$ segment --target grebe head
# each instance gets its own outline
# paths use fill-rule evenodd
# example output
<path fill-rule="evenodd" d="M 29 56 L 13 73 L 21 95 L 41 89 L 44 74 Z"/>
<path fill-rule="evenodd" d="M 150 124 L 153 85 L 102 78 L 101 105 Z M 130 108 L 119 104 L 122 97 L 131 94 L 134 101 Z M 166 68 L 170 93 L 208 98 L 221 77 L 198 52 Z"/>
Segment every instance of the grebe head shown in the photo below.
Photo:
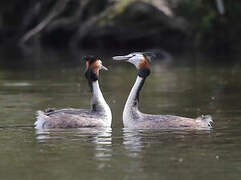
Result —
<path fill-rule="evenodd" d="M 147 77 L 150 73 L 150 63 L 149 65 L 150 58 L 148 54 L 147 53 L 135 52 L 137 53 L 132 53 L 127 55 L 121 56 L 117 56 L 111 57 L 114 59 L 112 60 L 120 61 L 124 61 L 128 62 L 132 64 L 136 67 L 138 71 L 138 75 L 141 77 Z"/>
<path fill-rule="evenodd" d="M 103 65 L 101 60 L 94 56 L 85 56 L 82 58 L 86 61 L 85 66 L 86 64 L 85 74 L 86 78 L 92 81 L 94 81 L 98 80 L 99 75 L 99 71 L 102 70 L 109 70 Z"/>

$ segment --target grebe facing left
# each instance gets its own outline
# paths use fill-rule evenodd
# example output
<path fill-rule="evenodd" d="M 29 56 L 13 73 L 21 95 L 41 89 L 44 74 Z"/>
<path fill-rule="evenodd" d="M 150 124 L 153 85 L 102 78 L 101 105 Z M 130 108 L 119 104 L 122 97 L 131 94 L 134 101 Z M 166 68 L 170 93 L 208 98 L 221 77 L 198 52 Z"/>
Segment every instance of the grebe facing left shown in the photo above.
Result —
<path fill-rule="evenodd" d="M 47 128 L 45 129 L 60 128 L 69 128 L 92 127 L 111 127 L 112 116 L 111 111 L 103 96 L 98 83 L 99 71 L 102 69 L 107 70 L 107 68 L 103 66 L 101 61 L 95 57 L 91 56 L 87 56 L 83 58 L 86 62 L 86 67 L 85 76 L 88 81 L 92 95 L 91 100 L 91 110 L 83 109 L 77 109 L 69 108 L 57 110 L 52 109 L 48 109 L 44 111 L 37 111 L 37 120 L 35 123 L 35 128 L 40 129 Z"/>
<path fill-rule="evenodd" d="M 145 114 L 140 112 L 138 108 L 139 98 L 139 94 L 144 83 L 146 79 L 150 73 L 150 66 L 148 61 L 148 57 L 143 53 L 133 53 L 123 56 L 117 56 L 113 57 L 114 60 L 119 61 L 125 61 L 134 64 L 138 72 L 136 82 L 132 88 L 125 105 L 123 113 L 123 119 L 124 127 L 138 129 L 210 129 L 212 120 L 209 115 L 199 117 L 195 119 L 182 117 L 178 116 L 168 115 L 159 115 Z"/>

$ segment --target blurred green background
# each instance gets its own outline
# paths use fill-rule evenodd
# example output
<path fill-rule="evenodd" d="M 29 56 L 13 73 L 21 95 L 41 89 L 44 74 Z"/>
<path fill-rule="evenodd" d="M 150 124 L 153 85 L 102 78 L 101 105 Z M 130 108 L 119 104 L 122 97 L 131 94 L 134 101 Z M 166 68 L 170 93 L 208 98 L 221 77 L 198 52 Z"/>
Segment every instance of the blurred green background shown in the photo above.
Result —
<path fill-rule="evenodd" d="M 240 22 L 241 12 L 241 2 L 233 0 L 226 1 L 222 0 L 115 0 L 47 0 L 43 1 L 33 0 L 20 1 L 14 0 L 0 1 L 0 47 L 13 46 L 23 48 L 46 47 L 56 49 L 71 49 L 71 51 L 82 49 L 128 49 L 129 51 L 155 47 L 156 48 L 161 48 L 171 53 L 179 53 L 192 49 L 218 55 L 238 55 L 241 48 L 240 38 L 241 26 Z"/>

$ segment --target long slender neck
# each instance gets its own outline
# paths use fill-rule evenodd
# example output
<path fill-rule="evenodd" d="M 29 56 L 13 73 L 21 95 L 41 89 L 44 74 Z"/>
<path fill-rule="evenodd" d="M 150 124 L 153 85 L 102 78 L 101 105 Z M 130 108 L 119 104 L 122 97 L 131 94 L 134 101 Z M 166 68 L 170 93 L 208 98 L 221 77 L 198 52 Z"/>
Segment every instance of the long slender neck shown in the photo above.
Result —
<path fill-rule="evenodd" d="M 133 107 L 137 107 L 138 109 L 139 95 L 139 94 L 144 84 L 145 80 L 145 78 L 138 76 L 137 77 L 137 78 L 133 87 L 132 88 L 127 100 L 125 105 L 125 109 L 128 108 L 128 109 Z"/>
<path fill-rule="evenodd" d="M 145 80 L 145 78 L 138 76 L 133 87 L 132 88 L 125 105 L 123 113 L 123 120 L 124 126 L 128 127 L 134 121 L 140 119 L 140 113 L 138 109 L 139 95 L 140 92 Z"/>
<path fill-rule="evenodd" d="M 91 111 L 106 111 L 107 106 L 109 109 L 109 107 L 106 102 L 103 96 L 99 86 L 98 80 L 94 81 L 93 80 L 91 84 L 92 86 L 91 90 L 92 89 L 91 106 Z"/>
<path fill-rule="evenodd" d="M 87 78 L 90 89 L 92 94 L 91 101 L 91 111 L 94 112 L 106 112 L 110 109 L 105 100 L 100 89 L 98 81 L 98 77 L 97 74 L 92 71 L 92 69 L 88 69 L 85 74 L 86 78 Z"/>
<path fill-rule="evenodd" d="M 99 86 L 98 79 L 98 75 L 95 73 L 90 69 L 88 69 L 85 74 L 86 79 L 87 78 L 90 88 L 92 96 L 91 99 L 91 112 L 94 113 L 98 113 L 101 119 L 105 121 L 105 125 L 109 127 L 111 126 L 112 116 L 112 114 L 110 108 L 106 102 L 103 96 Z"/>
<path fill-rule="evenodd" d="M 123 113 L 123 118 L 124 126 L 128 126 L 127 127 L 135 120 L 138 121 L 139 118 L 140 120 L 141 114 L 138 109 L 139 98 L 139 94 L 144 84 L 146 77 L 150 74 L 150 70 L 148 69 L 141 69 L 138 71 L 138 75 L 134 85 L 132 88 L 125 105 Z"/>

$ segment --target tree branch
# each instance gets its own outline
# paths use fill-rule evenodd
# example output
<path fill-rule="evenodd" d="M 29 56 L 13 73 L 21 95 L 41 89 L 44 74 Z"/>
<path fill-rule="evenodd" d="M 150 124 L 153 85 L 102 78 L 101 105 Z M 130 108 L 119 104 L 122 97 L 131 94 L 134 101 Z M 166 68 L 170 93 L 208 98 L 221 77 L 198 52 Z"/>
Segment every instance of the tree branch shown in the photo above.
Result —
<path fill-rule="evenodd" d="M 89 1 L 90 0 L 83 0 L 79 2 L 78 5 L 77 9 L 76 9 L 74 14 L 73 15 L 69 17 L 65 17 L 57 19 L 52 22 L 51 23 L 47 28 L 47 32 L 49 30 L 60 28 L 58 27 L 72 28 L 76 26 L 80 23 L 82 15 L 83 15 L 83 11 L 86 7 Z"/>
<path fill-rule="evenodd" d="M 92 17 L 86 21 L 82 23 L 79 27 L 79 28 L 76 33 L 72 38 L 70 42 L 71 44 L 69 45 L 73 48 L 75 48 L 77 44 L 89 31 L 93 25 L 97 24 L 100 20 L 104 18 L 108 15 L 115 11 L 119 6 L 119 3 L 116 3 L 116 4 L 109 6 L 107 9 L 100 13 Z"/>
<path fill-rule="evenodd" d="M 25 33 L 21 39 L 20 40 L 20 44 L 24 44 L 26 42 L 34 36 L 42 31 L 52 20 L 60 14 L 62 13 L 66 6 L 66 4 L 71 0 L 58 0 L 56 4 L 55 4 L 53 8 L 47 16 L 35 27 L 29 31 Z"/>

